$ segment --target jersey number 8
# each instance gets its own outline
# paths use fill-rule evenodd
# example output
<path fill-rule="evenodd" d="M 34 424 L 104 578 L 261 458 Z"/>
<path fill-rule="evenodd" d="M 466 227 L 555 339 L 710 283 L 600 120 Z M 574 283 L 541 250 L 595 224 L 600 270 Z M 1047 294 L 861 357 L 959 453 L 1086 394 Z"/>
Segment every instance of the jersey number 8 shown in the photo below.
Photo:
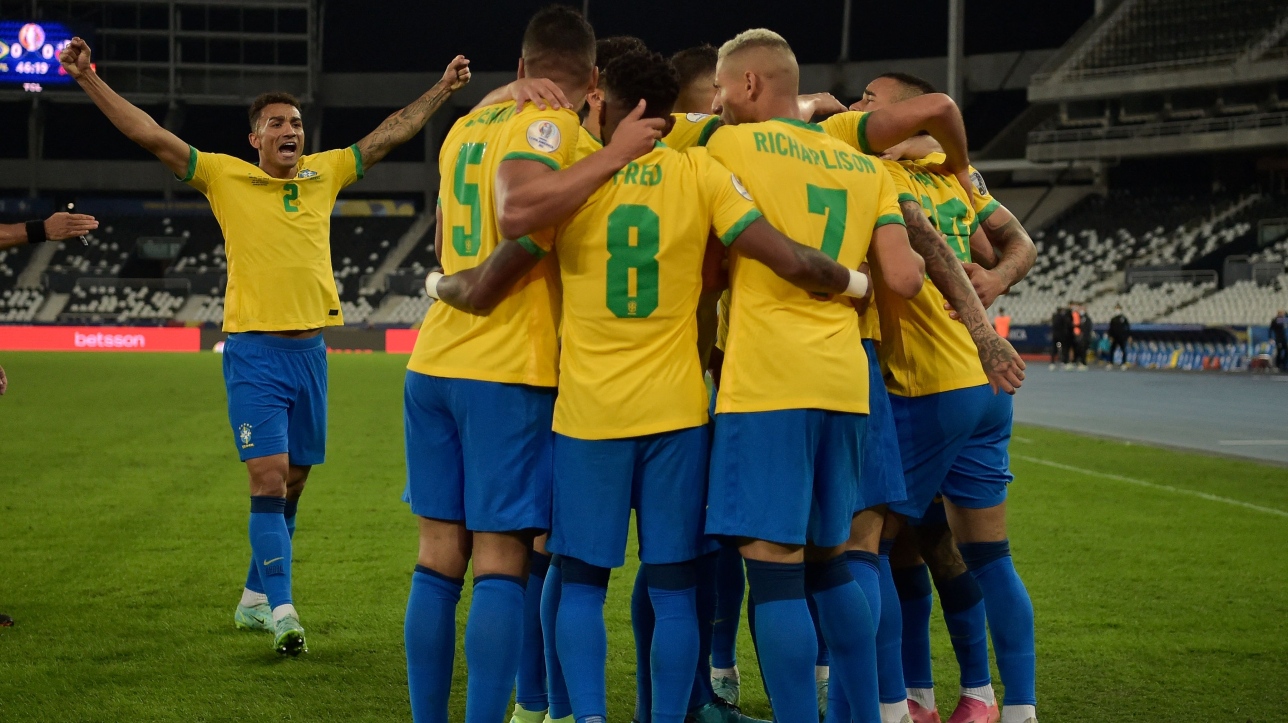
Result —
<path fill-rule="evenodd" d="M 646 318 L 656 309 L 658 304 L 659 269 L 656 257 L 660 248 L 660 227 L 658 215 L 646 205 L 622 204 L 609 215 L 607 226 L 607 248 L 609 255 L 607 266 L 606 305 L 619 318 Z M 635 244 L 630 242 L 634 230 Z"/>

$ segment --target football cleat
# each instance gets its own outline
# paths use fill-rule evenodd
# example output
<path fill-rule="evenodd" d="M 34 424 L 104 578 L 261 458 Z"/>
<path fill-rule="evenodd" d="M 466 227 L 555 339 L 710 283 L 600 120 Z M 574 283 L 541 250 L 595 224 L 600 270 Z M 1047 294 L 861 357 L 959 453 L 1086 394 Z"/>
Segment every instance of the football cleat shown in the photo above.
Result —
<path fill-rule="evenodd" d="M 740 678 L 731 676 L 712 676 L 711 681 L 712 687 L 716 696 L 728 704 L 736 706 L 739 704 L 740 694 Z"/>
<path fill-rule="evenodd" d="M 941 723 L 941 717 L 936 709 L 925 709 L 909 697 L 908 702 L 909 714 L 913 723 Z"/>
<path fill-rule="evenodd" d="M 819 716 L 821 720 L 826 718 L 828 707 L 829 679 L 816 679 L 816 692 Z"/>
<path fill-rule="evenodd" d="M 271 610 L 267 602 L 252 606 L 238 605 L 235 612 L 234 619 L 235 627 L 240 630 L 273 632 L 274 628 L 272 620 Z"/>
<path fill-rule="evenodd" d="M 297 618 L 291 614 L 274 623 L 275 633 L 274 648 L 281 655 L 298 656 L 301 652 L 308 652 L 303 628 Z"/>
<path fill-rule="evenodd" d="M 996 703 L 989 705 L 978 699 L 968 696 L 961 696 L 955 709 L 948 720 L 948 723 L 997 723 L 1000 719 L 1000 712 Z"/>
<path fill-rule="evenodd" d="M 743 714 L 738 706 L 719 698 L 715 700 L 689 713 L 685 718 L 685 723 L 769 723 L 768 721 L 752 718 Z"/>
<path fill-rule="evenodd" d="M 542 723 L 547 719 L 548 710 L 534 711 L 530 711 L 516 703 L 513 710 L 510 723 Z"/>
<path fill-rule="evenodd" d="M 575 723 L 575 717 L 571 714 L 562 718 L 550 718 L 548 711 L 544 719 L 544 723 Z"/>

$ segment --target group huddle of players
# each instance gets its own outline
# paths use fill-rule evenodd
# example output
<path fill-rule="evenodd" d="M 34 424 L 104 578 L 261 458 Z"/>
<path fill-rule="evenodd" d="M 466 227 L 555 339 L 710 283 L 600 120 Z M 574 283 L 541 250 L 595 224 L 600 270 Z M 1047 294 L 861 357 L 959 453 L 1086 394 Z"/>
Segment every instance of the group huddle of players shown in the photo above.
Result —
<path fill-rule="evenodd" d="M 467 721 L 498 723 L 515 693 L 514 722 L 603 721 L 607 715 L 605 597 L 611 569 L 624 564 L 631 511 L 635 511 L 641 564 L 630 606 L 637 656 L 636 720 L 645 723 L 742 722 L 735 642 L 744 595 L 758 662 L 776 721 L 938 722 L 930 665 L 929 624 L 933 578 L 961 670 L 961 694 L 949 723 L 1036 723 L 1033 609 L 1010 558 L 1005 516 L 1012 401 L 1025 365 L 988 322 L 985 309 L 1030 269 L 1036 251 L 1022 227 L 969 166 L 962 116 L 953 101 L 916 77 L 891 72 L 873 80 L 849 110 L 827 94 L 801 96 L 796 58 L 784 38 L 761 28 L 666 59 L 632 38 L 597 39 L 576 11 L 554 5 L 535 14 L 525 30 L 518 81 L 495 91 L 451 128 L 442 147 L 435 244 L 444 269 L 425 279 L 432 303 L 418 336 L 405 381 L 406 500 L 417 517 L 421 541 L 404 623 L 409 691 L 415 721 L 447 721 L 456 645 L 456 608 L 471 564 L 473 587 L 465 636 Z M 469 80 L 468 61 L 458 56 L 431 90 L 350 148 L 306 155 L 299 103 L 283 92 L 259 97 L 248 118 L 259 164 L 192 148 L 109 89 L 90 64 L 88 45 L 75 38 L 59 60 L 115 125 L 209 198 L 224 235 L 229 266 L 224 368 L 233 441 L 250 474 L 252 563 L 235 617 L 238 628 L 271 631 L 278 653 L 297 655 L 307 648 L 291 594 L 291 551 L 298 500 L 312 465 L 323 462 L 326 426 L 326 357 L 320 329 L 344 322 L 330 268 L 328 219 L 337 193 L 421 129 L 430 115 Z M 1005 688 L 1005 707 L 993 695 L 988 635 Z"/>

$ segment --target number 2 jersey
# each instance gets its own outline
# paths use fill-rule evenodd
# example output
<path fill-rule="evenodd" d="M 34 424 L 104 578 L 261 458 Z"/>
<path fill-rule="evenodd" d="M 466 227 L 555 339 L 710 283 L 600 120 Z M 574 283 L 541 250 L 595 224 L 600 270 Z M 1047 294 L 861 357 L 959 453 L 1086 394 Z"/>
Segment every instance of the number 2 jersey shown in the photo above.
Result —
<path fill-rule="evenodd" d="M 554 415 L 554 432 L 582 439 L 607 439 L 641 436 L 703 425 L 708 419 L 707 396 L 698 354 L 696 310 L 702 287 L 702 265 L 709 235 L 713 233 L 728 245 L 761 214 L 734 176 L 700 147 L 681 152 L 659 143 L 651 152 L 630 163 L 593 194 L 581 208 L 557 228 L 555 246 L 563 287 L 563 318 L 559 389 Z"/>
<path fill-rule="evenodd" d="M 722 379 L 717 399 L 717 413 L 809 408 L 858 413 L 869 411 L 868 368 L 855 308 L 845 299 L 820 300 L 775 275 L 767 266 L 733 252 L 730 263 L 731 303 Z M 789 238 L 822 251 L 846 267 L 855 270 L 865 258 L 874 230 L 883 224 L 904 224 L 891 177 L 879 161 L 859 154 L 815 125 L 791 119 L 775 119 L 764 122 L 722 127 L 712 135 L 706 146 L 712 157 L 730 169 L 742 181 L 770 223 Z"/>
<path fill-rule="evenodd" d="M 356 146 L 300 157 L 295 178 L 275 179 L 257 166 L 232 156 L 201 152 L 191 147 L 188 170 L 181 180 L 202 193 L 209 201 L 224 238 L 228 277 L 224 306 L 223 330 L 231 333 L 306 330 L 345 323 L 332 269 L 330 246 L 330 218 L 339 191 L 363 177 L 362 159 Z"/>
<path fill-rule="evenodd" d="M 559 171 L 578 160 L 581 130 L 576 113 L 566 110 L 538 110 L 531 104 L 516 114 L 513 101 L 480 108 L 457 120 L 446 137 L 439 157 L 442 221 L 440 256 L 445 274 L 455 273 L 481 265 L 500 243 L 495 206 L 495 179 L 500 162 L 508 158 L 534 160 Z M 560 302 L 558 274 L 552 258 L 544 258 L 514 286 L 488 315 L 473 315 L 440 302 L 432 304 L 421 326 L 408 368 L 415 372 L 436 376 L 549 387 L 557 384 L 559 306 Z M 549 248 L 528 237 L 516 240 L 532 253 L 544 257 Z"/>
<path fill-rule="evenodd" d="M 917 397 L 989 383 L 979 360 L 977 349 L 965 326 L 948 316 L 943 295 L 933 283 L 926 283 L 917 296 L 909 300 L 887 293 L 877 294 L 882 341 L 879 351 L 887 387 L 890 393 L 908 397 Z M 1000 205 L 988 193 L 977 171 L 970 169 L 976 191 L 970 200 L 956 177 L 932 172 L 928 167 L 945 161 L 941 153 L 914 161 L 883 161 L 895 183 L 900 202 L 915 201 L 961 262 L 971 261 L 969 239 L 983 219 Z M 868 113 L 848 112 L 834 115 L 822 124 L 833 135 L 860 150 L 870 150 L 863 132 Z"/>

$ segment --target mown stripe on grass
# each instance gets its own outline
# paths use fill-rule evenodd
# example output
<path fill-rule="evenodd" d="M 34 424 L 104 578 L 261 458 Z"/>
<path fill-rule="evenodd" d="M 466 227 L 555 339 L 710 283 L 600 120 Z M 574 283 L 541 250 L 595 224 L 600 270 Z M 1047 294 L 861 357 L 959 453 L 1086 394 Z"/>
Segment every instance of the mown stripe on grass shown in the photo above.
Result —
<path fill-rule="evenodd" d="M 1228 504 L 1264 513 L 1288 518 L 1288 511 L 1263 506 L 1194 490 L 1180 488 L 1125 476 L 1083 468 L 1025 455 L 1012 454 L 1014 458 L 1059 469 L 1131 484 L 1139 486 Z"/>

